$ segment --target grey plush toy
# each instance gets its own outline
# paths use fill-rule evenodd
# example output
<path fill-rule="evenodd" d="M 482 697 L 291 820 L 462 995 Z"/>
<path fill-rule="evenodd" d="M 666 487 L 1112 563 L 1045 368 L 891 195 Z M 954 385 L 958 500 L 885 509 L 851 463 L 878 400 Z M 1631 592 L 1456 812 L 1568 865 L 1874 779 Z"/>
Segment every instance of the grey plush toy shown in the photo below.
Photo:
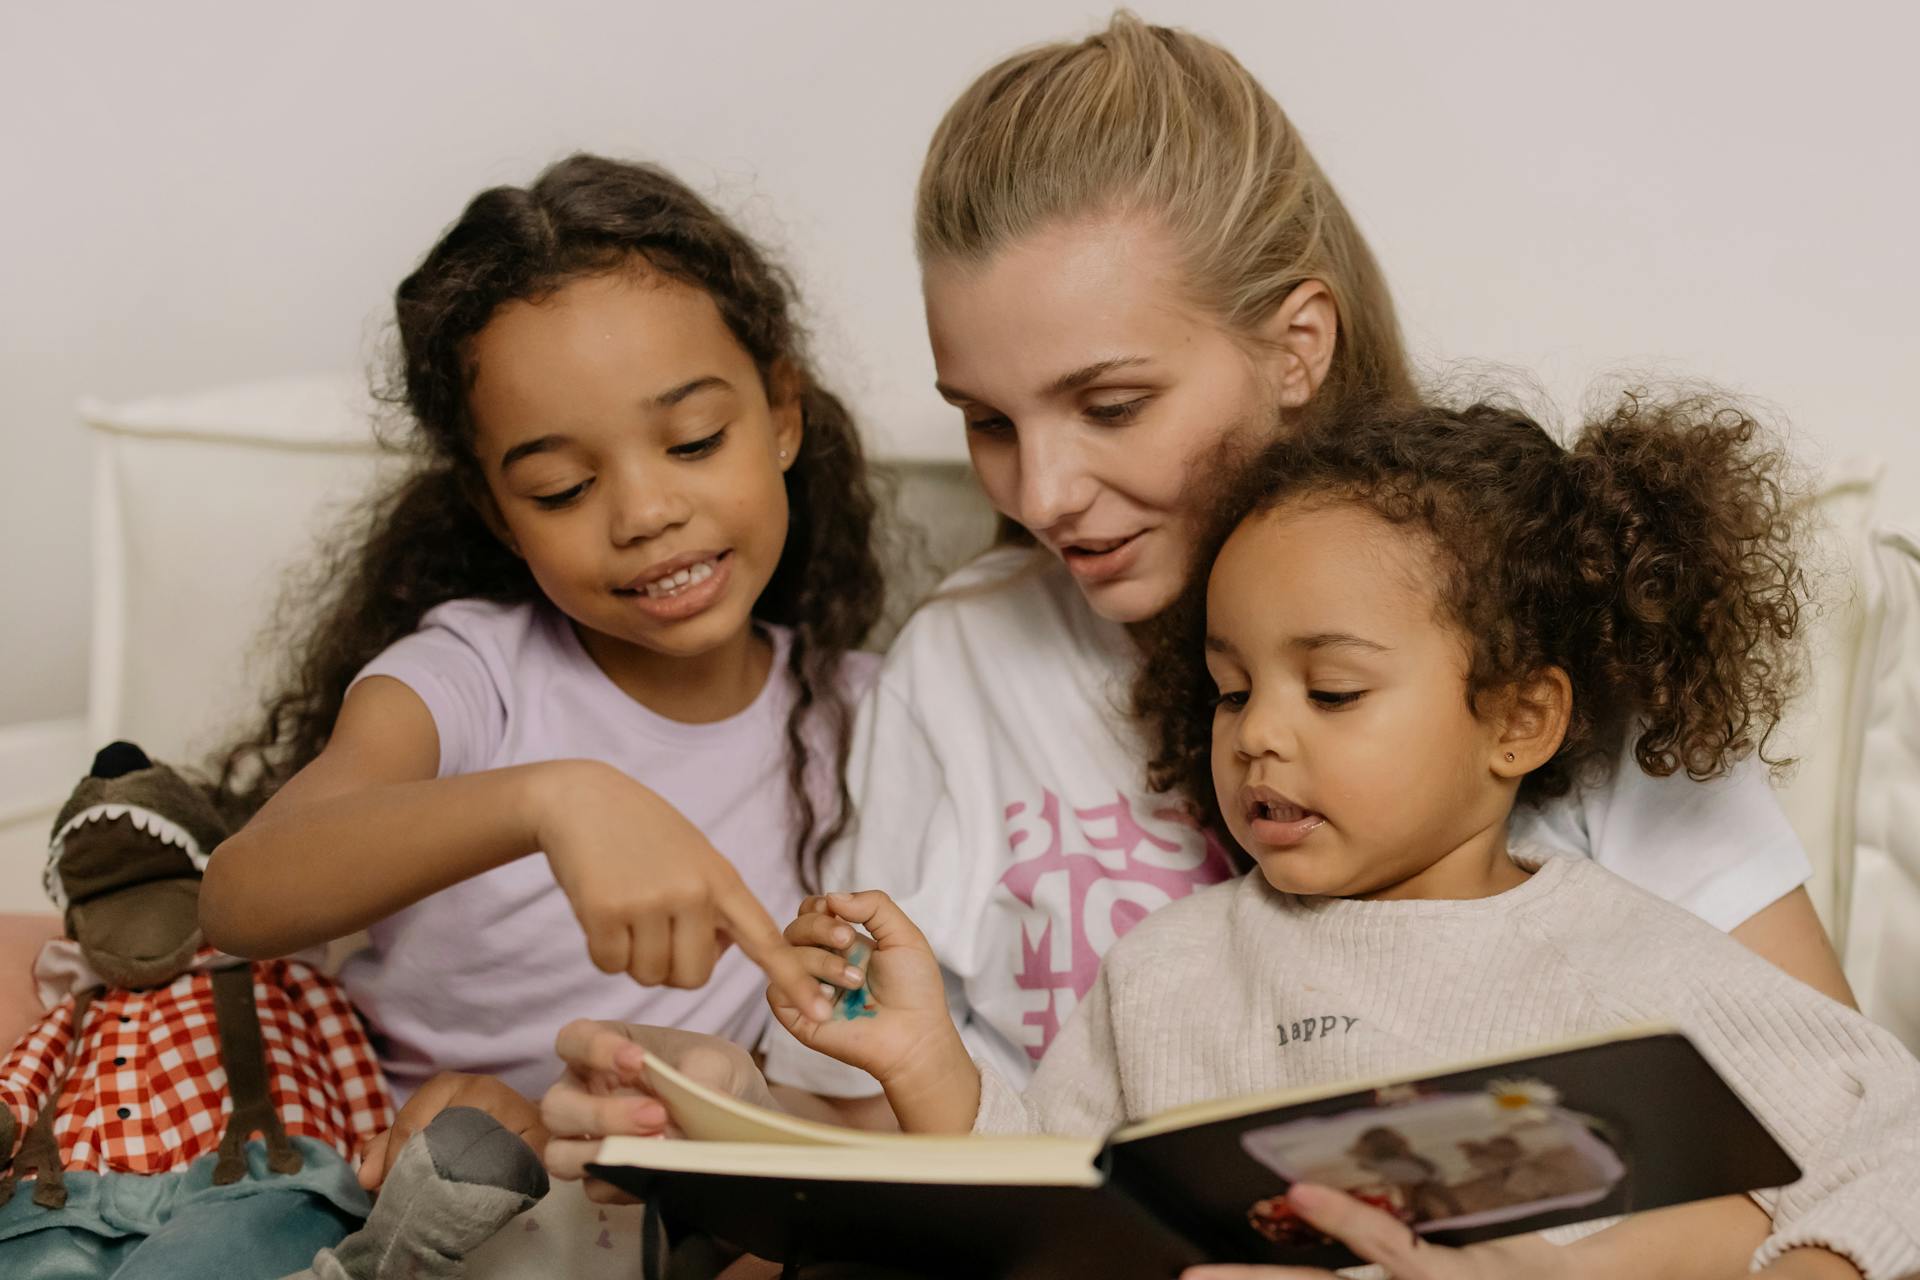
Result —
<path fill-rule="evenodd" d="M 548 1177 L 538 1157 L 524 1141 L 481 1110 L 455 1106 L 440 1113 L 408 1141 L 386 1178 L 366 1225 L 335 1248 L 321 1250 L 311 1267 L 287 1280 L 450 1280 L 463 1274 L 467 1254 L 547 1193 Z"/>

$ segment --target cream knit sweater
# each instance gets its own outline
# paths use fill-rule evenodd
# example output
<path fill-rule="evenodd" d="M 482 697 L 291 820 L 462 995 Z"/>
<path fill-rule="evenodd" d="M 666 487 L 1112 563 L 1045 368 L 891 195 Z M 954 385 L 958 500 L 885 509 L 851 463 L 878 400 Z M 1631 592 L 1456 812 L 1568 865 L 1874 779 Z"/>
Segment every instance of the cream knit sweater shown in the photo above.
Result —
<path fill-rule="evenodd" d="M 1638 1023 L 1671 1022 L 1685 1031 L 1806 1171 L 1800 1183 L 1756 1197 L 1773 1218 L 1774 1231 L 1755 1258 L 1756 1267 L 1795 1246 L 1821 1246 L 1848 1257 L 1872 1280 L 1920 1274 L 1920 1064 L 1889 1032 L 1784 974 L 1718 930 L 1587 861 L 1515 850 L 1516 862 L 1538 869 L 1519 887 L 1487 899 L 1378 901 L 1299 898 L 1274 891 L 1257 873 L 1197 893 L 1151 914 L 1110 950 L 1093 987 L 1051 1047 L 1024 1096 L 987 1070 L 975 1132 L 1043 1131 L 1093 1135 L 1174 1106 L 1215 1098 L 1368 1078 L 1505 1052 Z"/>

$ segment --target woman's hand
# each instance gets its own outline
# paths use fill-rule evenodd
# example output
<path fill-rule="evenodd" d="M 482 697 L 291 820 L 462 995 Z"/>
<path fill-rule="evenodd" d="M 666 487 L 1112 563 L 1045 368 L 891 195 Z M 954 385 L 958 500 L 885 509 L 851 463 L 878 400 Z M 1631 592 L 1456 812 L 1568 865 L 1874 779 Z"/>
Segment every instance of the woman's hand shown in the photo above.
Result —
<path fill-rule="evenodd" d="M 729 941 L 736 943 L 766 974 L 787 1003 L 825 1018 L 829 1006 L 768 914 L 731 865 L 693 824 L 657 795 L 611 766 L 587 761 L 560 762 L 537 793 L 534 836 L 582 926 L 592 962 L 605 973 L 627 973 L 641 985 L 695 988 L 704 985 Z"/>
<path fill-rule="evenodd" d="M 550 1175 L 567 1180 L 585 1180 L 586 1197 L 600 1203 L 634 1203 L 634 1198 L 605 1182 L 587 1176 L 585 1165 L 596 1157 L 601 1139 L 611 1136 L 678 1136 L 662 1103 L 650 1093 L 643 1069 L 647 1051 L 697 1082 L 768 1109 L 779 1109 L 751 1056 L 736 1043 L 717 1037 L 667 1028 L 579 1020 L 562 1027 L 555 1048 L 567 1068 L 564 1076 L 545 1093 L 539 1115 L 550 1134 L 545 1157 Z"/>
<path fill-rule="evenodd" d="M 778 1020 L 804 1044 L 872 1074 L 881 1084 L 903 1129 L 912 1132 L 968 1132 L 978 1107 L 979 1077 L 951 1019 L 939 964 L 922 933 L 885 893 L 872 891 L 810 898 L 785 933 L 808 973 L 821 981 L 840 988 L 866 987 L 866 1000 L 853 1018 L 834 1019 L 796 1005 L 772 988 L 768 999 Z M 850 967 L 839 952 L 854 941 L 853 924 L 864 925 L 875 941 L 864 973 Z"/>
<path fill-rule="evenodd" d="M 390 1128 L 369 1142 L 357 1174 L 361 1185 L 371 1191 L 379 1188 L 410 1137 L 445 1109 L 461 1105 L 483 1111 L 523 1139 L 539 1156 L 547 1143 L 548 1133 L 534 1104 L 502 1081 L 490 1076 L 445 1071 L 433 1077 L 407 1101 Z"/>
<path fill-rule="evenodd" d="M 1562 1250 L 1538 1236 L 1523 1236 L 1456 1249 L 1425 1242 L 1394 1216 L 1333 1189 L 1298 1183 L 1288 1193 L 1287 1200 L 1296 1213 L 1318 1229 L 1342 1243 L 1365 1261 L 1380 1264 L 1393 1280 L 1557 1280 L 1567 1274 Z M 1186 1269 L 1180 1280 L 1335 1280 L 1336 1273 L 1314 1268 L 1254 1265 L 1205 1265 Z"/>

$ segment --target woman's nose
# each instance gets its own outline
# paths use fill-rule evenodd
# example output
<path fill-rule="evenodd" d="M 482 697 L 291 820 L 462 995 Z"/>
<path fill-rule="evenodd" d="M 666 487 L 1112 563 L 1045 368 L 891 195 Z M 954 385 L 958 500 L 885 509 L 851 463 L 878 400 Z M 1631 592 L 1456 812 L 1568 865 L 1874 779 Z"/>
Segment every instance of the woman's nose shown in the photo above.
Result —
<path fill-rule="evenodd" d="M 1086 458 L 1069 429 L 1043 427 L 1023 433 L 1020 446 L 1019 522 L 1040 533 L 1086 510 L 1099 486 L 1086 467 Z"/>

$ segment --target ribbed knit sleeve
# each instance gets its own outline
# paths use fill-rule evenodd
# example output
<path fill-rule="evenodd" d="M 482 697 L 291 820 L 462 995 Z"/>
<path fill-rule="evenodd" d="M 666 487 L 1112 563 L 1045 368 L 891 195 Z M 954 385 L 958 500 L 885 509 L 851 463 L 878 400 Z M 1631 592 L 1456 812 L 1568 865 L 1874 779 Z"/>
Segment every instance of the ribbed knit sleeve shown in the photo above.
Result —
<path fill-rule="evenodd" d="M 981 1103 L 973 1132 L 982 1134 L 1036 1132 L 1077 1136 L 1103 1136 L 1129 1118 L 1114 1040 L 1108 969 L 1103 968 L 1077 1009 L 1055 1039 L 1023 1095 L 982 1063 Z"/>
<path fill-rule="evenodd" d="M 1581 906 L 1588 928 L 1562 936 L 1578 939 L 1568 950 L 1598 1000 L 1625 1021 L 1668 1020 L 1683 1029 L 1801 1166 L 1805 1176 L 1789 1187 L 1755 1196 L 1773 1219 L 1773 1231 L 1753 1260 L 1758 1268 L 1794 1247 L 1820 1247 L 1849 1258 L 1868 1280 L 1895 1280 L 1920 1272 L 1920 1064 L 1895 1037 L 1863 1016 L 1804 985 L 1685 913 L 1583 866 Z"/>

